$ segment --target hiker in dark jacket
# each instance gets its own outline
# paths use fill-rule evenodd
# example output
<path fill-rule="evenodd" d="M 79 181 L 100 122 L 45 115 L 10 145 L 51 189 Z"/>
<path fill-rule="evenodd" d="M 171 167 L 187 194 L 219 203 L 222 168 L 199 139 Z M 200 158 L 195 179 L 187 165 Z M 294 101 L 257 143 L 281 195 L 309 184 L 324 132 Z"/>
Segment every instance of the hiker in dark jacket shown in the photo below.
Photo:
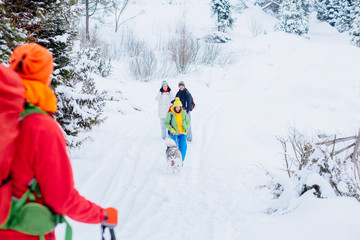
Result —
<path fill-rule="evenodd" d="M 179 86 L 179 90 L 176 95 L 176 97 L 180 97 L 179 98 L 182 103 L 183 107 L 183 109 L 185 109 L 189 117 L 189 118 L 191 122 L 191 115 L 190 113 L 192 105 L 192 97 L 189 91 L 186 89 L 185 84 L 183 81 L 180 81 L 178 85 Z M 190 127 L 187 133 L 187 141 L 191 142 L 192 140 L 192 134 L 191 125 L 190 123 Z"/>
<path fill-rule="evenodd" d="M 190 111 L 191 111 L 192 99 L 190 92 L 185 88 L 185 85 L 183 81 L 180 81 L 179 84 L 179 90 L 176 95 L 176 97 L 179 97 L 181 102 L 182 102 L 183 108 L 187 111 L 188 115 Z"/>

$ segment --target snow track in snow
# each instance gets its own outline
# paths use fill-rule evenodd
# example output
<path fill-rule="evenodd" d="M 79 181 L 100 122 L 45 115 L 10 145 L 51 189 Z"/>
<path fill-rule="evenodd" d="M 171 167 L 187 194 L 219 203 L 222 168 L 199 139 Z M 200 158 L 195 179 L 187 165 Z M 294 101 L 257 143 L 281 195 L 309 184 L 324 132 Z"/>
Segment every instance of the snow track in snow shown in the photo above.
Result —
<path fill-rule="evenodd" d="M 351 66 L 360 55 L 358 50 L 344 44 L 343 40 L 337 41 L 338 34 L 324 29 L 330 35 L 325 37 L 327 46 L 322 48 L 323 32 L 312 41 L 281 33 L 271 33 L 246 41 L 247 21 L 245 13 L 238 20 L 239 25 L 234 33 L 234 65 L 225 68 L 217 67 L 206 67 L 175 79 L 166 79 L 175 92 L 179 80 L 184 80 L 195 100 L 196 107 L 192 114 L 193 142 L 189 144 L 184 166 L 179 175 L 166 170 L 165 144 L 160 137 L 160 128 L 157 116 L 157 104 L 154 100 L 162 80 L 145 83 L 128 80 L 122 63 L 114 63 L 115 68 L 112 78 L 98 81 L 105 90 L 120 90 L 126 98 L 120 102 L 108 104 L 106 111 L 108 118 L 104 125 L 95 129 L 91 136 L 95 139 L 72 157 L 77 188 L 87 198 L 105 207 L 114 205 L 119 211 L 119 225 L 116 229 L 117 239 L 136 240 L 171 240 L 234 239 L 254 240 L 273 239 L 282 240 L 289 239 L 296 231 L 298 239 L 310 239 L 312 232 L 306 232 L 307 227 L 316 226 L 321 230 L 329 225 L 325 222 L 311 222 L 312 214 L 336 222 L 337 217 L 346 207 L 336 211 L 336 200 L 324 201 L 324 209 L 312 209 L 310 200 L 303 205 L 309 210 L 302 215 L 296 212 L 285 216 L 268 216 L 263 213 L 272 197 L 266 190 L 259 190 L 258 186 L 265 184 L 267 179 L 259 165 L 269 169 L 282 167 L 282 149 L 275 136 L 286 134 L 287 128 L 295 125 L 300 129 L 320 130 L 346 133 L 358 127 L 359 115 L 353 109 L 359 109 L 359 89 L 354 89 L 358 84 L 359 69 Z M 72 222 L 75 240 L 100 239 L 100 227 Z M 347 240 L 357 240 L 359 228 L 349 227 Z M 335 234 L 323 230 L 322 237 L 331 240 L 341 235 L 341 229 Z M 315 29 L 330 26 L 315 25 Z M 270 17 L 264 16 L 264 25 Z M 285 219 L 296 220 L 297 225 Z M 260 223 L 265 231 L 257 228 Z M 337 222 L 340 227 L 347 223 Z M 267 24 L 268 29 L 272 29 L 272 24 Z M 300 224 L 304 232 L 299 233 Z M 275 235 L 282 231 L 284 235 Z"/>

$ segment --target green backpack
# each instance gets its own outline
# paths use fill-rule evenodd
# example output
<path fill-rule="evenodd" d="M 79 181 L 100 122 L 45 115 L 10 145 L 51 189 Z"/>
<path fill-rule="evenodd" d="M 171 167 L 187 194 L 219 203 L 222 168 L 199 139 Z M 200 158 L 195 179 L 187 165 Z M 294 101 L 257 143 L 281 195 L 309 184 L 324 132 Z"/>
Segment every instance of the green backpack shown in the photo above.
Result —
<path fill-rule="evenodd" d="M 64 216 L 54 213 L 52 210 L 45 206 L 35 202 L 35 196 L 41 199 L 41 195 L 38 183 L 35 178 L 29 183 L 27 190 L 19 200 L 12 199 L 9 216 L 4 224 L 0 226 L 0 229 L 11 229 L 26 234 L 39 236 L 40 240 L 45 240 L 45 234 L 52 232 L 58 223 L 66 223 L 66 231 L 65 240 L 72 240 L 72 231 L 71 227 Z M 22 118 L 34 113 L 37 113 L 48 114 L 39 108 L 26 102 L 24 111 L 21 115 Z"/>

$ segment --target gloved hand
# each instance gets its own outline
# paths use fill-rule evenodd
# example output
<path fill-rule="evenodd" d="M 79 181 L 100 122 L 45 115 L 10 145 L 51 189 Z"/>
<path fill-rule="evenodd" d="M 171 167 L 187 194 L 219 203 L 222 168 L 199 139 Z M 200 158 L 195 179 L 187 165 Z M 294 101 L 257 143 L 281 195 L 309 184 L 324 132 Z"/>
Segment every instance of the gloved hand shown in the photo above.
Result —
<path fill-rule="evenodd" d="M 103 211 L 105 211 L 105 218 L 103 222 L 102 223 L 103 226 L 110 227 L 115 227 L 118 223 L 118 212 L 115 208 L 109 207 L 111 208 L 107 208 Z"/>
<path fill-rule="evenodd" d="M 175 134 L 177 134 L 176 130 L 172 128 L 170 131 L 170 133 L 177 135 Z"/>

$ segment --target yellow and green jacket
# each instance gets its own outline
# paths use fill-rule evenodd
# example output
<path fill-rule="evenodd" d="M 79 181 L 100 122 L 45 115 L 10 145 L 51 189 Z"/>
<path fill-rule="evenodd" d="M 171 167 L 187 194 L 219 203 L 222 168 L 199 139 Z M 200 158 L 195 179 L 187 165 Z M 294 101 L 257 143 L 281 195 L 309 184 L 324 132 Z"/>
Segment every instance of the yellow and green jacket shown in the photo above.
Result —
<path fill-rule="evenodd" d="M 172 128 L 176 130 L 177 134 L 186 134 L 187 132 L 190 127 L 190 120 L 188 114 L 183 109 L 180 113 L 176 113 L 174 109 L 174 107 L 172 107 L 170 112 L 167 115 L 164 123 L 167 129 L 169 130 L 173 129 Z"/>

